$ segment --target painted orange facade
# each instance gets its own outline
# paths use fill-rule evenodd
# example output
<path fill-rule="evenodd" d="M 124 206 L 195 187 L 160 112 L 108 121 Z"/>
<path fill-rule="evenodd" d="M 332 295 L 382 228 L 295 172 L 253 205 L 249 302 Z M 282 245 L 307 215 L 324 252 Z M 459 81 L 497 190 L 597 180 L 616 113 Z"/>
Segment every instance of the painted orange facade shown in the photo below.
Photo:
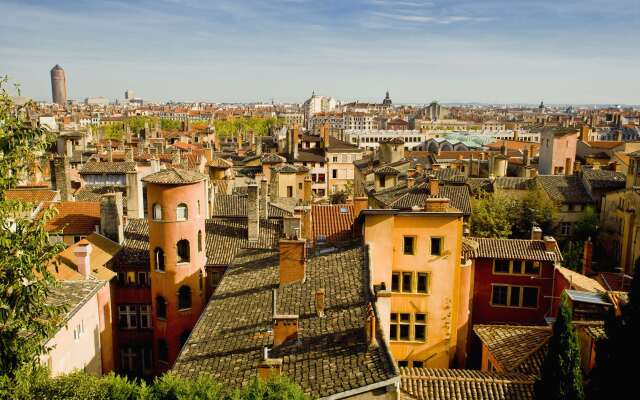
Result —
<path fill-rule="evenodd" d="M 206 181 L 185 184 L 147 184 L 147 195 L 149 207 L 149 239 L 151 290 L 154 340 L 154 357 L 157 372 L 164 372 L 172 366 L 189 334 L 203 310 L 205 303 L 204 287 L 206 256 L 205 245 L 206 195 Z"/>
<path fill-rule="evenodd" d="M 426 212 L 421 211 L 403 212 L 396 210 L 364 210 L 364 240 L 369 249 L 373 285 L 379 287 L 384 283 L 384 290 L 378 293 L 378 306 L 380 322 L 394 357 L 400 366 L 447 368 L 454 364 L 457 348 L 466 348 L 469 308 L 469 294 L 472 281 L 470 263 L 461 264 L 461 246 L 463 231 L 463 215 L 459 211 L 447 207 L 444 211 Z"/>

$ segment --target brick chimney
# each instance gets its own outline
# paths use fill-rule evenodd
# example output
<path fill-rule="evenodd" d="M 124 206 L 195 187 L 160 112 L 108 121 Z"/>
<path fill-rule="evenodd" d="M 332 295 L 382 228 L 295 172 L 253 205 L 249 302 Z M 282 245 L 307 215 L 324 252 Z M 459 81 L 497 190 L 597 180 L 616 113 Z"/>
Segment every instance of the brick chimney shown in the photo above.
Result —
<path fill-rule="evenodd" d="M 329 149 L 330 145 L 330 134 L 329 127 L 327 124 L 323 124 L 321 128 L 321 130 L 322 144 L 325 150 Z"/>
<path fill-rule="evenodd" d="M 376 338 L 377 320 L 376 316 L 371 303 L 369 303 L 367 307 L 365 323 L 365 333 L 367 341 L 367 345 L 370 347 L 374 347 L 377 346 Z"/>
<path fill-rule="evenodd" d="M 588 276 L 592 275 L 592 268 L 591 270 L 592 261 L 593 245 L 590 237 L 584 242 L 583 246 L 582 275 Z"/>
<path fill-rule="evenodd" d="M 549 236 L 544 236 L 543 241 L 544 239 L 545 249 L 548 252 L 555 252 L 557 248 L 556 240 L 553 237 Z"/>
<path fill-rule="evenodd" d="M 567 157 L 565 160 L 565 175 L 573 175 L 572 161 L 570 157 Z"/>
<path fill-rule="evenodd" d="M 258 372 L 258 377 L 263 380 L 273 376 L 280 376 L 282 373 L 282 368 L 283 360 L 280 358 L 275 359 L 269 358 L 268 353 L 268 349 L 265 347 L 262 361 L 259 363 L 257 368 Z"/>
<path fill-rule="evenodd" d="M 425 167 L 424 169 L 424 165 L 420 163 L 417 163 L 415 167 L 416 170 L 418 174 L 420 174 L 424 173 Z"/>
<path fill-rule="evenodd" d="M 260 221 L 259 216 L 259 205 L 258 186 L 255 182 L 248 185 L 247 211 L 248 235 L 248 240 L 251 242 L 257 242 L 259 237 L 259 225 Z"/>
<path fill-rule="evenodd" d="M 280 285 L 298 282 L 304 282 L 306 274 L 306 240 L 302 239 L 281 239 L 279 242 L 279 281 Z"/>
<path fill-rule="evenodd" d="M 439 195 L 439 180 L 435 178 L 430 178 L 429 181 L 429 194 L 433 196 L 435 196 Z"/>
<path fill-rule="evenodd" d="M 102 235 L 117 243 L 122 244 L 124 239 L 123 204 L 122 193 L 118 192 L 103 195 L 100 200 L 100 223 Z"/>
<path fill-rule="evenodd" d="M 261 136 L 257 136 L 256 139 L 256 147 L 255 152 L 256 156 L 260 157 L 262 154 L 262 138 Z"/>
<path fill-rule="evenodd" d="M 354 217 L 357 218 L 362 210 L 364 210 L 368 208 L 368 197 L 365 196 L 361 197 L 355 197 L 354 195 L 353 201 L 354 213 Z"/>
<path fill-rule="evenodd" d="M 269 184 L 268 180 L 264 175 L 260 180 L 260 192 L 259 209 L 260 219 L 264 220 L 268 219 L 269 213 L 268 215 L 269 209 L 268 211 L 269 205 Z"/>
<path fill-rule="evenodd" d="M 407 179 L 407 189 L 408 187 L 410 189 L 414 187 L 415 183 L 415 178 L 411 176 L 408 176 Z"/>
<path fill-rule="evenodd" d="M 283 233 L 285 238 L 290 240 L 294 240 L 302 237 L 301 226 L 301 219 L 299 215 L 292 216 L 283 216 Z"/>
<path fill-rule="evenodd" d="M 91 263 L 90 258 L 92 250 L 92 247 L 90 243 L 81 243 L 83 244 L 78 244 L 73 248 L 73 253 L 75 257 L 75 262 L 78 268 L 78 272 L 83 275 L 84 279 L 89 279 L 91 275 Z"/>
<path fill-rule="evenodd" d="M 315 293 L 315 309 L 318 317 L 324 317 L 325 315 L 325 289 L 323 288 L 319 288 Z"/>
<path fill-rule="evenodd" d="M 50 161 L 51 179 L 52 188 L 60 193 L 60 201 L 71 201 L 70 169 L 69 160 L 65 155 L 61 156 L 56 156 Z"/>
<path fill-rule="evenodd" d="M 298 315 L 274 315 L 273 320 L 273 343 L 274 347 L 280 346 L 284 343 L 289 340 L 296 340 L 298 337 Z"/>
<path fill-rule="evenodd" d="M 306 204 L 310 204 L 312 200 L 312 186 L 313 182 L 309 176 L 308 175 L 304 178 L 303 189 L 303 202 Z"/>
<path fill-rule="evenodd" d="M 426 198 L 424 206 L 424 211 L 429 212 L 446 212 L 448 208 L 449 204 L 449 199 L 445 198 Z"/>
<path fill-rule="evenodd" d="M 542 240 L 542 233 L 543 235 L 541 228 L 537 226 L 533 226 L 531 230 L 531 240 Z"/>

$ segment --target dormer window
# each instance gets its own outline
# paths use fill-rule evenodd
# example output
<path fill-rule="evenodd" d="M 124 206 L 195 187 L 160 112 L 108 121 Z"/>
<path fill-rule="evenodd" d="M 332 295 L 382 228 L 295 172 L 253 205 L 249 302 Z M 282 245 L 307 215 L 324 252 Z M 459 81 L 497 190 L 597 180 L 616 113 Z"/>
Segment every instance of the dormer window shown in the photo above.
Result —
<path fill-rule="evenodd" d="M 181 221 L 186 221 L 188 218 L 188 209 L 186 204 L 182 203 L 177 206 L 176 213 L 176 220 Z"/>

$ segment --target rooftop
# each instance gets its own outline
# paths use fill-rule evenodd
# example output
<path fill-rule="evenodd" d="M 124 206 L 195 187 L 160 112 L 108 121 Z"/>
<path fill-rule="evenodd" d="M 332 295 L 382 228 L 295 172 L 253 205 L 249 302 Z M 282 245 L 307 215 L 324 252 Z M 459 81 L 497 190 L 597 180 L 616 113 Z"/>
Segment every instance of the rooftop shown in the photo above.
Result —
<path fill-rule="evenodd" d="M 48 202 L 54 201 L 57 195 L 56 191 L 44 188 L 17 188 L 5 191 L 4 195 L 6 200 L 15 200 L 29 203 L 33 203 Z"/>
<path fill-rule="evenodd" d="M 168 168 L 146 176 L 142 180 L 148 183 L 172 185 L 190 184 L 199 182 L 207 179 L 206 176 L 198 172 L 174 168 Z"/>
<path fill-rule="evenodd" d="M 473 253 L 472 258 L 516 259 L 524 260 L 545 261 L 562 261 L 563 257 L 556 243 L 554 251 L 547 251 L 544 240 L 505 239 L 489 238 L 469 238 L 478 243 L 478 247 Z"/>
<path fill-rule="evenodd" d="M 96 202 L 72 201 L 62 201 L 64 202 L 47 203 L 47 207 L 57 209 L 57 213 L 52 219 L 48 220 L 45 226 L 46 231 L 51 233 L 55 232 L 59 232 L 65 235 L 79 235 L 86 236 L 96 231 L 96 227 L 100 226 L 100 203 Z"/>
<path fill-rule="evenodd" d="M 310 258 L 307 262 L 306 280 L 302 283 L 293 283 L 279 288 L 279 256 L 277 250 L 245 249 L 238 254 L 227 271 L 190 336 L 173 368 L 173 373 L 185 377 L 194 377 L 204 373 L 231 387 L 238 387 L 246 384 L 257 375 L 257 367 L 263 356 L 263 347 L 272 347 L 272 289 L 277 290 L 277 312 L 284 315 L 299 314 L 299 335 L 297 341 L 289 341 L 269 351 L 269 357 L 283 359 L 282 373 L 301 387 L 304 392 L 314 397 L 326 397 L 377 385 L 386 386 L 397 382 L 398 374 L 380 331 L 377 336 L 378 346 L 367 346 L 363 328 L 368 304 L 375 299 L 369 290 L 367 266 L 364 248 L 350 248 L 329 254 Z M 313 299 L 314 293 L 321 288 L 326 290 L 325 317 L 316 316 Z"/>
<path fill-rule="evenodd" d="M 109 173 L 113 174 L 134 173 L 136 172 L 136 163 L 131 161 L 113 162 L 101 162 L 91 161 L 84 164 L 84 166 L 80 169 L 79 174 L 98 174 Z"/>
<path fill-rule="evenodd" d="M 563 175 L 541 175 L 535 178 L 547 194 L 552 200 L 558 203 L 583 204 L 594 202 L 593 201 L 579 177 L 573 175 L 569 176 Z"/>
<path fill-rule="evenodd" d="M 313 239 L 319 242 L 321 238 L 330 243 L 342 242 L 351 240 L 353 236 L 352 226 L 356 217 L 354 214 L 354 209 L 352 204 L 334 204 L 332 205 L 312 205 L 312 219 Z"/>

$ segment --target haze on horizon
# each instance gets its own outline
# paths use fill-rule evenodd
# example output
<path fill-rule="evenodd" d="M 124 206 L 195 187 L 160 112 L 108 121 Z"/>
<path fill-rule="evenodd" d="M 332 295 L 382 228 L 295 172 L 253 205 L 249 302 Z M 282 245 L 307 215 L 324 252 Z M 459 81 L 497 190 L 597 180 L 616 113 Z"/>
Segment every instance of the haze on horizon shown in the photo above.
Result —
<path fill-rule="evenodd" d="M 21 84 L 23 94 L 38 100 L 51 100 L 49 70 L 58 63 L 66 70 L 69 98 L 81 100 L 90 95 L 121 99 L 126 88 L 134 89 L 136 95 L 151 101 L 180 101 L 201 100 L 223 102 L 284 101 L 301 102 L 314 91 L 344 100 L 380 101 L 388 88 L 395 103 L 422 103 L 437 99 L 444 102 L 522 103 L 639 104 L 640 26 L 640 1 L 621 0 L 613 4 L 604 0 L 431 0 L 331 0 L 218 0 L 108 1 L 0 0 L 3 16 L 0 21 L 0 75 L 9 75 L 12 81 Z"/>

